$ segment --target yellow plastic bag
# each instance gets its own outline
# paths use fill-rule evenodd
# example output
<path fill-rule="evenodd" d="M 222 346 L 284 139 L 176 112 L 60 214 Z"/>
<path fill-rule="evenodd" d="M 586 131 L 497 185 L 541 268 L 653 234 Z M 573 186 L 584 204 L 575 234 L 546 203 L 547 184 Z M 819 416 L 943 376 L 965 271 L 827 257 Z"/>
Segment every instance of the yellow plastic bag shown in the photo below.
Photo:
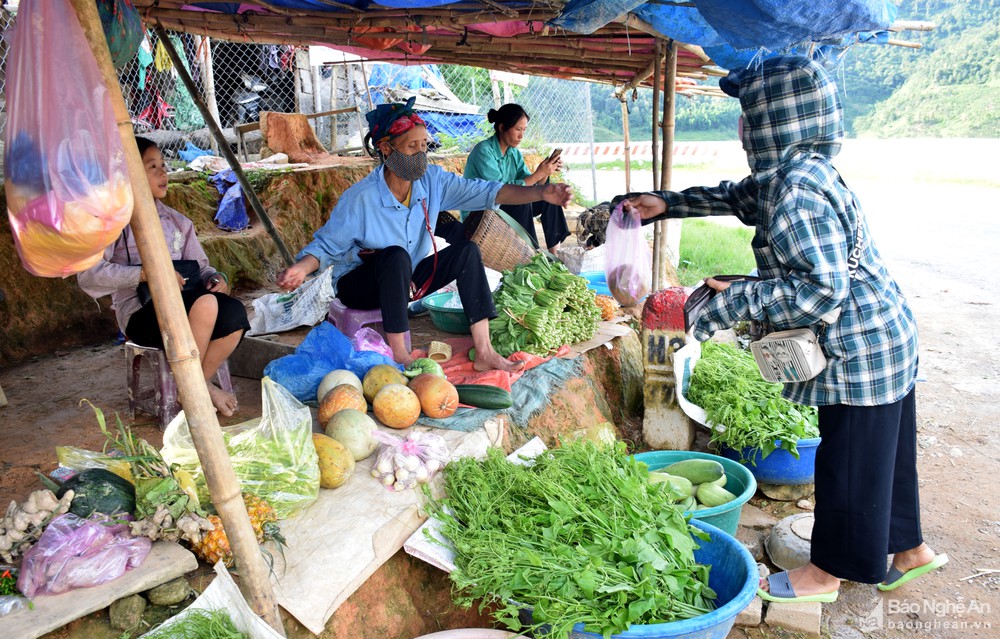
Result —
<path fill-rule="evenodd" d="M 312 441 L 312 413 L 286 389 L 265 376 L 261 384 L 263 415 L 237 425 L 221 428 L 236 475 L 244 491 L 252 493 L 268 501 L 274 508 L 279 519 L 287 518 L 313 502 L 318 497 L 320 473 L 317 454 Z M 204 507 L 211 499 L 183 410 L 168 426 L 164 434 L 161 453 L 167 463 L 177 465 L 191 474 L 196 484 L 199 498 Z"/>
<path fill-rule="evenodd" d="M 70 446 L 59 446 L 54 449 L 60 465 L 75 471 L 80 471 L 93 468 L 105 469 L 131 482 L 133 481 L 129 462 L 113 457 L 104 453 Z"/>

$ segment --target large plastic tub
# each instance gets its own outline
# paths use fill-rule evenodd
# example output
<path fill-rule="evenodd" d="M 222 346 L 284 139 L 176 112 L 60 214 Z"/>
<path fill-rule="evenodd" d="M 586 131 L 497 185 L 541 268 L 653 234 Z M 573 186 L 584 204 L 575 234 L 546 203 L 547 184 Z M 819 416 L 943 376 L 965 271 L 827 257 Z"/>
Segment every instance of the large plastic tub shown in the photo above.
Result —
<path fill-rule="evenodd" d="M 458 293 L 447 291 L 421 298 L 422 304 L 427 309 L 434 326 L 443 331 L 458 334 L 469 334 L 471 329 L 469 321 L 464 309 L 460 306 L 456 308 L 446 306 L 453 298 L 457 299 Z"/>
<path fill-rule="evenodd" d="M 580 276 L 587 280 L 588 284 L 588 288 L 595 291 L 595 293 L 603 295 L 612 296 L 606 280 L 606 275 L 604 271 L 590 271 L 579 273 Z"/>
<path fill-rule="evenodd" d="M 723 447 L 719 452 L 725 457 L 743 463 L 759 482 L 772 484 L 799 485 L 813 483 L 815 472 L 815 463 L 816 451 L 822 439 L 817 437 L 797 440 L 797 449 L 800 457 L 796 459 L 790 452 L 780 448 L 775 450 L 764 459 L 759 449 L 745 448 L 742 452 Z"/>
<path fill-rule="evenodd" d="M 699 548 L 694 551 L 695 561 L 712 566 L 709 575 L 709 585 L 717 594 L 717 607 L 714 611 L 689 619 L 662 624 L 632 625 L 626 632 L 612 635 L 612 639 L 725 639 L 734 624 L 737 615 L 749 605 L 757 591 L 759 575 L 756 563 L 748 551 L 732 536 L 705 522 L 694 519 L 690 523 L 710 535 L 710 541 L 698 540 Z M 570 634 L 568 639 L 600 639 L 602 635 L 584 631 L 583 624 L 578 624 Z M 530 618 L 530 611 L 524 610 L 524 615 Z"/>
<path fill-rule="evenodd" d="M 710 508 L 690 512 L 692 517 L 717 527 L 729 534 L 735 535 L 743 506 L 756 492 L 757 482 L 748 468 L 733 460 L 708 453 L 692 451 L 653 451 L 635 455 L 635 459 L 646 464 L 651 471 L 659 470 L 671 464 L 688 459 L 710 459 L 721 463 L 727 476 L 725 488 L 736 495 L 736 499 L 726 504 Z"/>

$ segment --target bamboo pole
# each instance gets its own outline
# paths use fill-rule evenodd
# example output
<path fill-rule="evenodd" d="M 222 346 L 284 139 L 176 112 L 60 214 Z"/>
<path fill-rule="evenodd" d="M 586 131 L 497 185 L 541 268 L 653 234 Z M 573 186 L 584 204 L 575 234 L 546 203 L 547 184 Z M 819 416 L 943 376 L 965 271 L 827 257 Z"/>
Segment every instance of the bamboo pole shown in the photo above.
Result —
<path fill-rule="evenodd" d="M 651 133 L 652 145 L 652 156 L 653 190 L 656 191 L 660 190 L 659 159 L 657 152 L 660 124 L 659 118 L 660 92 L 662 77 L 662 44 L 657 40 L 654 58 L 652 106 L 652 129 Z M 659 275 L 658 262 L 661 251 L 661 229 L 659 223 L 653 223 L 653 270 L 652 291 L 659 291 L 662 287 Z"/>
<path fill-rule="evenodd" d="M 675 137 L 676 75 L 677 46 L 671 41 L 666 51 L 665 68 L 665 81 L 663 119 L 663 133 L 664 149 L 670 151 L 664 153 L 664 160 L 661 177 L 661 188 L 666 191 L 672 188 L 673 149 Z M 680 221 L 665 220 L 658 223 L 662 225 L 659 268 L 659 280 L 664 287 L 668 282 L 668 257 L 672 257 L 671 261 L 675 267 L 679 251 L 680 231 Z"/>
<path fill-rule="evenodd" d="M 631 192 L 631 175 L 630 152 L 630 138 L 629 115 L 627 105 L 627 97 L 623 95 L 619 98 L 621 102 L 621 109 L 622 115 L 624 156 L 625 176 L 625 186 L 626 192 Z"/>
<path fill-rule="evenodd" d="M 131 223 L 155 304 L 166 355 L 171 367 L 209 489 L 240 569 L 243 592 L 252 608 L 280 633 L 284 634 L 276 601 L 268 579 L 267 569 L 248 516 L 208 391 L 198 352 L 183 305 L 173 266 L 142 162 L 133 136 L 131 121 L 118 82 L 95 3 L 90 0 L 70 0 L 96 59 L 109 95 L 122 141 L 135 201 Z M 162 29 L 158 35 L 173 54 L 172 60 L 177 71 L 187 72 Z"/>
<path fill-rule="evenodd" d="M 203 51 L 200 63 L 202 82 L 206 104 L 212 117 L 217 124 L 221 122 L 219 116 L 215 90 L 214 79 L 213 58 L 211 48 L 211 39 L 207 37 L 203 37 L 195 36 L 200 38 L 201 42 L 197 43 L 196 50 Z M 214 137 L 209 136 L 210 145 L 214 155 L 218 155 L 220 151 L 218 142 Z"/>
<path fill-rule="evenodd" d="M 161 25 L 157 24 L 154 29 L 158 36 L 164 44 L 165 49 L 175 66 L 176 71 L 205 120 L 210 132 L 219 143 L 220 149 L 230 166 L 233 170 L 245 196 L 256 214 L 273 240 L 284 262 L 288 265 L 295 263 L 293 258 L 255 192 L 246 177 L 238 160 L 232 151 L 217 123 L 212 119 L 207 107 L 190 75 L 180 62 L 180 57 L 167 36 L 166 32 Z"/>

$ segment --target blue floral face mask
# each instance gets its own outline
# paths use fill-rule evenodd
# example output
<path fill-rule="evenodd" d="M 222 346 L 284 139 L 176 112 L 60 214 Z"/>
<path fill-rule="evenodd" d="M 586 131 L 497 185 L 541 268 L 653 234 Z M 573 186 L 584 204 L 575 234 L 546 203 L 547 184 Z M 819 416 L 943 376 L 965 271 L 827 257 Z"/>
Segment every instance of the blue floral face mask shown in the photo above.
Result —
<path fill-rule="evenodd" d="M 397 150 L 384 157 L 384 163 L 387 169 L 391 171 L 398 177 L 404 180 L 412 182 L 420 179 L 426 173 L 428 162 L 428 157 L 426 151 L 418 152 L 412 155 L 406 155 Z"/>

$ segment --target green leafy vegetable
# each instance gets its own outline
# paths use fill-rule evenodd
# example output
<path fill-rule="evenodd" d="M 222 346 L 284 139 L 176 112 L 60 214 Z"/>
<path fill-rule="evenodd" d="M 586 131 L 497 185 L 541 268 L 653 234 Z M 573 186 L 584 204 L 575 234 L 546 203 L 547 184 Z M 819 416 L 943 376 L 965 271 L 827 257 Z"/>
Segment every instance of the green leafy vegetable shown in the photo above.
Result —
<path fill-rule="evenodd" d="M 632 624 L 654 624 L 693 617 L 712 611 L 716 595 L 708 586 L 709 566 L 696 564 L 693 554 L 696 544 L 683 514 L 670 501 L 664 486 L 648 483 L 646 467 L 625 454 L 624 443 L 604 447 L 582 439 L 543 454 L 524 467 L 508 462 L 499 449 L 490 449 L 484 460 L 462 458 L 445 466 L 446 500 L 429 499 L 428 512 L 444 523 L 442 533 L 454 545 L 457 569 L 450 574 L 456 588 L 455 603 L 467 608 L 479 599 L 481 609 L 493 606 L 496 620 L 516 631 L 550 625 L 552 638 L 566 637 L 574 624 L 584 623 L 587 630 L 608 636 L 625 631 Z M 533 609 L 532 624 L 524 626 L 517 612 L 526 605 Z"/>
<path fill-rule="evenodd" d="M 214 609 L 210 610 L 193 608 L 187 610 L 183 617 L 172 623 L 166 624 L 142 635 L 143 639 L 248 639 L 248 635 L 238 630 L 227 612 L 222 609 Z"/>
<path fill-rule="evenodd" d="M 585 279 L 570 273 L 562 263 L 551 261 L 540 253 L 528 263 L 505 273 L 500 287 L 494 295 L 498 316 L 490 321 L 491 338 L 495 348 L 504 357 L 521 350 L 543 356 L 550 354 L 561 346 L 587 340 L 593 337 L 602 314 L 595 302 L 595 293 L 588 288 Z"/>
<path fill-rule="evenodd" d="M 739 451 L 748 448 L 761 451 L 761 457 L 765 458 L 777 448 L 777 443 L 798 458 L 797 439 L 819 437 L 817 409 L 790 402 L 781 396 L 782 384 L 765 381 L 760 374 L 752 354 L 733 345 L 708 341 L 702 344 L 702 354 L 692 374 L 686 398 L 706 411 L 708 420 L 715 425 L 712 430 L 712 442 Z"/>

